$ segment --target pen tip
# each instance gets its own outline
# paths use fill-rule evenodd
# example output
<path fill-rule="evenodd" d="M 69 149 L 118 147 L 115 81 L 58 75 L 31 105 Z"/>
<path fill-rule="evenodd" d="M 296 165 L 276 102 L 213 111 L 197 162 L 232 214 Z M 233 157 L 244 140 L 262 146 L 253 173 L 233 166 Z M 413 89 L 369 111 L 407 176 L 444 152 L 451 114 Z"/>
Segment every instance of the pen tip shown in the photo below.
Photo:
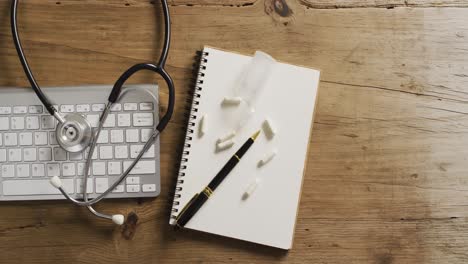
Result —
<path fill-rule="evenodd" d="M 259 134 L 260 134 L 261 130 L 259 130 L 253 134 L 251 138 L 253 138 L 251 139 L 255 141 Z"/>

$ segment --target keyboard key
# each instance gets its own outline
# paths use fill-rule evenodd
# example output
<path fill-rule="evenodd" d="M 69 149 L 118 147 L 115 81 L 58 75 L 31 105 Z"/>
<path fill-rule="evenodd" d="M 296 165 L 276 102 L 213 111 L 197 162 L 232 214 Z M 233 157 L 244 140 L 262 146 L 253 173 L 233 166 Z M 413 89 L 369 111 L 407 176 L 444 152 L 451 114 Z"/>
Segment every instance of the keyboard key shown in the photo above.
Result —
<path fill-rule="evenodd" d="M 78 162 L 76 166 L 77 168 L 77 175 L 82 176 L 84 175 L 84 171 L 85 163 L 81 162 L 79 164 Z"/>
<path fill-rule="evenodd" d="M 63 163 L 62 166 L 62 170 L 63 176 L 67 177 L 68 176 L 75 176 L 75 164 L 73 163 Z"/>
<path fill-rule="evenodd" d="M 39 148 L 39 161 L 51 161 L 52 159 L 52 149 L 50 148 Z"/>
<path fill-rule="evenodd" d="M 111 134 L 110 137 L 111 143 L 123 143 L 123 130 L 111 130 Z"/>
<path fill-rule="evenodd" d="M 89 178 L 88 177 L 86 186 L 87 186 L 86 190 L 88 194 L 93 193 L 94 191 L 93 185 L 94 186 L 93 182 L 93 178 Z M 77 179 L 77 193 L 83 193 L 83 186 L 84 180 L 82 179 Z"/>
<path fill-rule="evenodd" d="M 29 164 L 19 164 L 17 165 L 16 166 L 16 174 L 18 177 L 25 178 L 30 177 Z"/>
<path fill-rule="evenodd" d="M 112 192 L 115 193 L 123 193 L 124 191 L 124 185 L 120 184 L 121 185 L 117 185 Z"/>
<path fill-rule="evenodd" d="M 79 161 L 83 159 L 83 153 L 81 152 L 74 152 L 76 153 L 70 152 L 69 154 L 68 152 L 69 158 L 72 161 Z"/>
<path fill-rule="evenodd" d="M 9 125 L 9 118 L 7 117 L 0 117 L 0 131 L 3 130 L 9 130 L 10 126 Z"/>
<path fill-rule="evenodd" d="M 75 109 L 74 105 L 61 105 L 60 108 L 60 112 L 65 113 L 71 113 L 75 111 Z"/>
<path fill-rule="evenodd" d="M 113 157 L 113 147 L 111 146 L 100 146 L 99 149 L 99 158 L 102 159 L 112 159 Z"/>
<path fill-rule="evenodd" d="M 154 174 L 155 172 L 156 165 L 155 160 L 140 160 L 136 165 L 131 171 L 130 173 L 131 175 L 142 174 Z M 124 170 L 124 171 L 131 165 L 132 161 L 124 161 L 124 166 L 123 164 Z"/>
<path fill-rule="evenodd" d="M 148 126 L 153 126 L 153 113 L 134 113 L 133 116 L 133 126 L 137 127 Z"/>
<path fill-rule="evenodd" d="M 122 146 L 115 146 L 115 158 L 120 159 L 124 159 L 128 158 L 128 146 L 124 145 Z"/>
<path fill-rule="evenodd" d="M 141 142 L 147 142 L 153 133 L 153 129 L 141 129 Z"/>
<path fill-rule="evenodd" d="M 39 117 L 37 116 L 29 116 L 27 117 L 26 118 L 26 129 L 31 130 L 39 129 Z"/>
<path fill-rule="evenodd" d="M 130 157 L 132 158 L 136 158 L 139 154 L 142 149 L 143 149 L 144 145 L 131 145 L 130 148 Z M 150 147 L 143 156 L 145 158 L 154 158 L 155 156 L 154 147 Z"/>
<path fill-rule="evenodd" d="M 102 193 L 107 190 L 109 186 L 108 183 L 108 178 L 97 178 L 95 179 L 96 187 L 96 193 Z"/>
<path fill-rule="evenodd" d="M 49 177 L 56 176 L 60 176 L 60 167 L 58 163 L 50 163 L 46 165 L 47 169 L 47 174 Z"/>
<path fill-rule="evenodd" d="M 140 184 L 140 177 L 127 177 L 126 180 L 126 184 Z"/>
<path fill-rule="evenodd" d="M 126 142 L 133 143 L 135 143 L 139 142 L 139 133 L 138 129 L 130 129 L 126 130 Z"/>
<path fill-rule="evenodd" d="M 1 132 L 0 134 L 0 146 L 4 145 L 3 144 L 3 136 Z"/>
<path fill-rule="evenodd" d="M 37 153 L 36 148 L 27 148 L 23 149 L 23 157 L 24 161 L 36 161 L 37 159 Z"/>
<path fill-rule="evenodd" d="M 92 111 L 95 112 L 100 112 L 104 111 L 105 107 L 105 104 L 93 104 L 92 107 Z"/>
<path fill-rule="evenodd" d="M 104 143 L 108 143 L 109 141 L 108 136 L 109 138 L 109 134 L 108 130 L 101 130 L 99 137 L 97 141 L 97 143 L 101 144 Z"/>
<path fill-rule="evenodd" d="M 11 114 L 12 109 L 10 108 L 12 107 L 0 107 L 0 115 L 7 115 Z"/>
<path fill-rule="evenodd" d="M 136 193 L 140 192 L 140 185 L 128 185 L 126 186 L 127 188 L 127 192 L 130 193 Z"/>
<path fill-rule="evenodd" d="M 105 175 L 106 170 L 105 163 L 106 162 L 93 162 L 92 165 L 93 171 L 93 175 Z"/>
<path fill-rule="evenodd" d="M 32 172 L 32 176 L 35 177 L 44 177 L 45 175 L 45 165 L 43 164 L 32 164 L 32 169 L 31 167 Z"/>
<path fill-rule="evenodd" d="M 54 150 L 54 160 L 57 161 L 63 161 L 67 160 L 67 152 L 63 149 L 60 147 L 55 147 Z"/>
<path fill-rule="evenodd" d="M 47 132 L 34 132 L 34 141 L 35 145 L 47 145 L 48 142 L 47 137 Z"/>
<path fill-rule="evenodd" d="M 6 162 L 7 158 L 7 154 L 6 149 L 0 149 L 0 162 Z"/>
<path fill-rule="evenodd" d="M 58 145 L 58 143 L 56 139 L 56 135 L 55 132 L 49 132 L 49 144 L 52 145 Z"/>
<path fill-rule="evenodd" d="M 6 181 L 3 181 L 3 194 L 7 196 L 14 195 L 43 195 L 60 194 L 60 191 L 50 184 L 49 180 L 10 180 Z M 74 184 L 73 179 L 62 179 L 62 183 L 65 190 L 70 194 L 74 193 Z"/>
<path fill-rule="evenodd" d="M 76 106 L 76 111 L 80 113 L 89 112 L 90 110 L 90 105 L 86 104 L 80 104 Z"/>
<path fill-rule="evenodd" d="M 120 103 L 116 103 L 111 106 L 111 111 L 114 112 L 121 111 L 122 109 L 122 105 Z"/>
<path fill-rule="evenodd" d="M 28 108 L 25 106 L 17 106 L 13 107 L 13 113 L 16 114 L 24 114 L 28 112 Z"/>
<path fill-rule="evenodd" d="M 15 133 L 5 133 L 4 136 L 4 145 L 7 146 L 16 146 L 18 144 L 17 139 L 17 134 Z"/>
<path fill-rule="evenodd" d="M 41 116 L 41 119 L 42 129 L 55 129 L 56 121 L 54 117 L 49 115 L 50 116 Z"/>
<path fill-rule="evenodd" d="M 117 118 L 118 120 L 118 126 L 121 127 L 129 127 L 131 124 L 131 119 L 130 114 L 118 114 Z"/>
<path fill-rule="evenodd" d="M 142 187 L 142 191 L 145 192 L 155 192 L 156 190 L 156 185 L 154 184 L 143 184 Z"/>
<path fill-rule="evenodd" d="M 20 133 L 19 136 L 19 145 L 24 146 L 31 146 L 33 142 L 32 135 L 32 133 L 30 132 L 26 132 L 24 133 Z"/>
<path fill-rule="evenodd" d="M 153 110 L 153 103 L 149 103 L 145 102 L 147 103 L 141 103 L 139 104 L 140 110 L 144 111 L 149 110 Z"/>
<path fill-rule="evenodd" d="M 86 160 L 88 158 L 89 152 L 90 149 L 88 147 L 84 152 L 84 159 Z M 93 160 L 96 160 L 98 155 L 97 154 L 97 149 L 94 149 L 93 154 L 94 155 L 90 158 Z"/>
<path fill-rule="evenodd" d="M 99 119 L 100 119 L 99 115 L 87 115 L 86 118 L 89 122 L 92 127 L 98 127 L 99 123 Z"/>
<path fill-rule="evenodd" d="M 122 173 L 121 170 L 121 164 L 120 162 L 116 162 L 112 161 L 114 162 L 108 162 L 108 174 L 111 175 L 120 175 Z"/>
<path fill-rule="evenodd" d="M 9 149 L 8 152 L 8 161 L 13 162 L 17 162 L 21 161 L 22 158 L 21 149 Z"/>
<path fill-rule="evenodd" d="M 106 121 L 104 123 L 103 127 L 109 128 L 111 127 L 115 127 L 115 118 L 116 120 L 115 114 L 109 114 L 107 117 Z"/>
<path fill-rule="evenodd" d="M 14 165 L 2 165 L 2 169 L 1 170 L 3 179 L 4 178 L 16 177 L 15 176 L 15 169 Z"/>
<path fill-rule="evenodd" d="M 31 105 L 33 106 L 29 106 L 29 113 L 32 114 L 38 114 L 43 113 L 43 106 L 39 105 Z"/>
<path fill-rule="evenodd" d="M 20 130 L 24 129 L 25 125 L 25 118 L 23 117 L 12 117 L 11 120 L 11 129 L 14 130 Z"/>
<path fill-rule="evenodd" d="M 127 111 L 134 111 L 138 109 L 137 103 L 125 103 L 124 106 L 124 110 Z"/>

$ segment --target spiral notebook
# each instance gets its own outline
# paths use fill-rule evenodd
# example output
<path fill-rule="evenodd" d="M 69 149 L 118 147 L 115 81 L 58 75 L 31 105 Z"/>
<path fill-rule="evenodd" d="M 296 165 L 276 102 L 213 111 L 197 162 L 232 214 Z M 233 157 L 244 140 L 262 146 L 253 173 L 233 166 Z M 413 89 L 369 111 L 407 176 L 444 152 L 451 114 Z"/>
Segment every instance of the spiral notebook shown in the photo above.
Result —
<path fill-rule="evenodd" d="M 242 159 L 193 218 L 187 223 L 186 228 L 285 249 L 291 249 L 308 149 L 308 144 L 312 126 L 320 72 L 313 69 L 282 63 L 277 63 L 266 81 L 262 96 L 258 99 L 255 112 L 236 136 L 234 146 L 228 150 L 216 151 L 216 140 L 235 126 L 234 122 L 221 107 L 221 102 L 252 57 L 208 47 L 204 47 L 200 61 L 194 97 L 191 107 L 181 163 L 170 223 L 175 225 L 175 218 L 192 196 L 202 190 L 243 143 L 256 131 L 261 128 L 265 118 L 272 119 L 278 133 L 271 139 L 261 135 Z M 256 166 L 260 159 L 273 148 L 277 150 L 277 154 L 271 162 L 261 167 Z M 242 199 L 244 193 L 251 182 L 257 178 L 261 181 L 248 199 Z M 198 132 L 201 118 L 205 113 L 208 117 L 206 134 L 200 136 Z"/>

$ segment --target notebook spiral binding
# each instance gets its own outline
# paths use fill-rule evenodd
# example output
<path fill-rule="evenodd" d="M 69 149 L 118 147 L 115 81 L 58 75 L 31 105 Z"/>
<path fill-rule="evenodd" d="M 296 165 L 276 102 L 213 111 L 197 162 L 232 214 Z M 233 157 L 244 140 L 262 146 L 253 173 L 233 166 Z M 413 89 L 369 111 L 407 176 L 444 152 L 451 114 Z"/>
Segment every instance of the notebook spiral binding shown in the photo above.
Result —
<path fill-rule="evenodd" d="M 199 100 L 201 97 L 201 92 L 203 89 L 203 84 L 209 53 L 202 51 L 197 52 L 196 61 L 197 61 L 194 65 L 195 82 L 195 86 L 192 92 L 189 92 L 191 98 L 187 100 L 188 108 L 187 106 L 188 116 L 187 115 L 188 120 L 186 134 L 181 157 L 178 176 L 176 184 L 173 203 L 171 213 L 172 213 L 171 218 L 174 219 L 177 217 L 173 214 L 178 212 L 178 207 L 180 204 L 179 200 L 181 196 L 180 192 L 183 190 L 183 186 L 185 174 L 187 167 L 188 157 L 190 153 L 191 143 L 193 138 L 195 122 L 197 118 Z"/>

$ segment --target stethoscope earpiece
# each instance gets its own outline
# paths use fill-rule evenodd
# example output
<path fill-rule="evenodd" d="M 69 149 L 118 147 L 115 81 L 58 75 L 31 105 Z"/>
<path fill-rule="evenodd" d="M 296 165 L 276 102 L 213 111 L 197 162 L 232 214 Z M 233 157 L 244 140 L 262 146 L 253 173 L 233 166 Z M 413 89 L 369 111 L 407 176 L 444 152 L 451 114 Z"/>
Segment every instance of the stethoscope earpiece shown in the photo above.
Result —
<path fill-rule="evenodd" d="M 120 225 L 124 224 L 125 220 L 124 216 L 121 214 L 114 214 L 116 215 L 112 215 L 112 220 L 116 225 Z"/>

